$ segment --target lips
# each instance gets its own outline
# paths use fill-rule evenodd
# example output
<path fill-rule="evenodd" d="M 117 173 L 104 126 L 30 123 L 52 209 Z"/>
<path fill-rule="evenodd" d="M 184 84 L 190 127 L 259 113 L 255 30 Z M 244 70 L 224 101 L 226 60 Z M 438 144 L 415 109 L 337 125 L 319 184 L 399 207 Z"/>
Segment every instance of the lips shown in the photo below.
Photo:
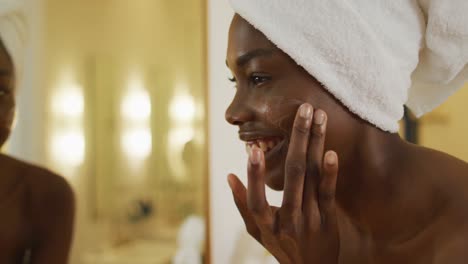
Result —
<path fill-rule="evenodd" d="M 260 149 L 266 154 L 270 152 L 276 148 L 283 140 L 281 137 L 262 137 L 264 138 L 259 138 L 252 140 L 246 141 L 246 149 L 248 154 L 250 154 L 252 147 L 256 146 Z"/>
<path fill-rule="evenodd" d="M 264 127 L 256 130 L 254 128 L 244 129 L 246 130 L 240 129 L 239 134 L 240 139 L 246 143 L 246 150 L 249 156 L 251 155 L 252 149 L 255 146 L 264 153 L 264 159 L 266 172 L 265 183 L 266 185 L 275 190 L 282 190 L 284 179 L 284 164 L 288 147 L 289 137 L 287 134 L 281 131 L 270 128 Z"/>
<path fill-rule="evenodd" d="M 272 161 L 271 158 L 273 156 L 281 149 L 285 138 L 281 135 L 277 134 L 274 135 L 270 132 L 269 134 L 255 131 L 256 132 L 239 132 L 240 139 L 245 142 L 247 154 L 250 156 L 253 147 L 255 146 L 259 149 L 263 151 L 264 153 L 265 160 L 268 160 Z"/>

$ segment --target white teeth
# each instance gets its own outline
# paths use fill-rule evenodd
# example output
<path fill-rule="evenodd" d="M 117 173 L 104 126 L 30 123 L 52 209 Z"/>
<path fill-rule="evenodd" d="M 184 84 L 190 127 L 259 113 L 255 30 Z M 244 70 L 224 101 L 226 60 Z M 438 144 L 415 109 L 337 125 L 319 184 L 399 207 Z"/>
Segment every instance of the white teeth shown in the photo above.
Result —
<path fill-rule="evenodd" d="M 268 147 L 267 143 L 263 141 L 259 141 L 260 148 L 261 148 L 263 152 L 267 152 L 268 151 Z"/>
<path fill-rule="evenodd" d="M 246 145 L 246 151 L 249 157 L 250 155 L 251 157 L 252 149 L 252 145 L 248 143 Z"/>
<path fill-rule="evenodd" d="M 249 156 L 251 155 L 253 147 L 255 146 L 262 150 L 265 154 L 266 153 L 272 150 L 275 146 L 281 142 L 281 140 L 279 139 L 270 139 L 262 140 L 258 139 L 258 140 L 246 142 L 246 151 Z"/>

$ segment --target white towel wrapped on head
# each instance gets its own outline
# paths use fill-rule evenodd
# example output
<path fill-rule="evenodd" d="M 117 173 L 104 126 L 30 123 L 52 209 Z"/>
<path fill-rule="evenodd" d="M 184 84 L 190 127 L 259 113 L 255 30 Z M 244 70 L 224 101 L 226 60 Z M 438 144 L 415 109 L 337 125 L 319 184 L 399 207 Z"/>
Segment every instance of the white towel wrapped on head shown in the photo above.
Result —
<path fill-rule="evenodd" d="M 25 58 L 26 38 L 26 21 L 24 13 L 24 2 L 21 0 L 0 0 L 0 38 L 9 55 L 12 60 L 17 78 L 18 79 L 22 72 Z"/>
<path fill-rule="evenodd" d="M 418 116 L 433 109 L 463 85 L 468 76 L 468 0 L 462 0 L 335 0 L 230 0 L 231 5 L 236 12 L 264 34 L 276 45 L 325 86 L 325 88 L 346 106 L 352 112 L 383 130 L 391 132 L 399 131 L 398 121 L 402 118 L 405 104 Z"/>

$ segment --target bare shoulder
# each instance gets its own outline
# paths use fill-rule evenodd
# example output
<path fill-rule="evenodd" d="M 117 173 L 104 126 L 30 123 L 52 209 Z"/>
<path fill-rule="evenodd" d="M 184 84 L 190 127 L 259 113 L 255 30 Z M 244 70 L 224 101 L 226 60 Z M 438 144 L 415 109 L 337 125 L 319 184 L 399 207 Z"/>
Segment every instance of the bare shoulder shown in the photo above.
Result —
<path fill-rule="evenodd" d="M 468 247 L 468 226 L 465 225 L 458 228 L 458 230 L 450 235 L 448 239 L 446 239 L 444 243 L 440 243 L 439 248 L 435 256 L 434 263 L 437 264 L 443 264 L 447 263 L 456 264 L 464 264 L 468 258 L 468 251 L 466 250 Z"/>
<path fill-rule="evenodd" d="M 411 159 L 415 165 L 415 169 L 414 173 L 418 172 L 420 178 L 425 179 L 418 182 L 427 183 L 433 188 L 436 200 L 444 200 L 445 208 L 441 213 L 436 226 L 437 241 L 438 247 L 434 263 L 465 263 L 468 258 L 468 219 L 468 163 L 458 158 L 442 152 L 422 147 L 416 147 L 416 157 Z"/>
<path fill-rule="evenodd" d="M 37 199 L 37 201 L 54 200 L 70 200 L 73 196 L 73 192 L 71 187 L 67 180 L 63 177 L 44 168 L 39 167 L 30 165 L 28 169 L 27 178 L 28 185 L 30 190 L 31 196 Z"/>
<path fill-rule="evenodd" d="M 38 243 L 47 243 L 47 241 L 54 241 L 58 237 L 64 237 L 59 241 L 69 241 L 72 232 L 75 212 L 75 199 L 74 194 L 70 185 L 64 178 L 48 170 L 38 167 L 33 166 L 29 168 L 28 179 L 30 194 L 31 215 L 34 217 L 33 229 L 35 230 L 35 238 Z"/>
<path fill-rule="evenodd" d="M 431 149 L 422 147 L 414 147 L 413 157 L 411 161 L 415 173 L 417 173 L 429 180 L 443 189 L 445 188 L 450 189 L 451 192 L 458 191 L 468 194 L 468 164 L 467 162 L 446 153 Z"/>
<path fill-rule="evenodd" d="M 32 213 L 38 219 L 39 225 L 41 219 L 49 223 L 49 218 L 62 219 L 69 218 L 69 215 L 73 215 L 75 203 L 73 190 L 65 178 L 44 168 L 31 165 L 28 169 L 27 181 L 29 189 Z"/>
<path fill-rule="evenodd" d="M 462 160 L 445 153 L 438 151 L 422 147 L 415 147 L 409 161 L 409 170 L 411 175 L 415 175 L 415 182 L 423 188 L 430 189 L 432 197 L 427 198 L 434 202 L 444 204 L 444 214 L 450 217 L 444 222 L 452 227 L 463 227 L 468 224 L 468 163 Z"/>
<path fill-rule="evenodd" d="M 44 209 L 52 207 L 63 207 L 73 206 L 74 200 L 74 195 L 71 187 L 65 178 L 44 168 L 4 155 L 0 155 L 0 163 L 2 166 L 2 170 L 9 172 L 5 174 L 11 177 L 21 178 L 24 186 L 31 205 L 31 209 L 40 208 Z M 43 212 L 46 210 L 37 210 L 37 212 Z"/>

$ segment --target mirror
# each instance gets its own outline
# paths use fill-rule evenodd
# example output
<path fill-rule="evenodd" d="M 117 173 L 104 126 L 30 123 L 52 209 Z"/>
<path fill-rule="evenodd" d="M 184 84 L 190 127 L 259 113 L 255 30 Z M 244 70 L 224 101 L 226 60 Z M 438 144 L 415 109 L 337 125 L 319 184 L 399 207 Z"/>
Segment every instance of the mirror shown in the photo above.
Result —
<path fill-rule="evenodd" d="M 11 152 L 40 163 L 65 176 L 75 189 L 78 207 L 74 242 L 71 263 L 95 264 L 122 263 L 182 263 L 185 257 L 202 262 L 206 253 L 207 186 L 208 176 L 207 170 L 206 69 L 205 2 L 200 0 L 82 1 L 43 0 L 31 2 L 34 17 L 31 65 L 27 78 L 35 86 L 21 91 L 19 102 L 18 134 L 13 138 L 9 148 Z M 33 138 L 34 142 L 21 141 L 28 137 Z"/>

